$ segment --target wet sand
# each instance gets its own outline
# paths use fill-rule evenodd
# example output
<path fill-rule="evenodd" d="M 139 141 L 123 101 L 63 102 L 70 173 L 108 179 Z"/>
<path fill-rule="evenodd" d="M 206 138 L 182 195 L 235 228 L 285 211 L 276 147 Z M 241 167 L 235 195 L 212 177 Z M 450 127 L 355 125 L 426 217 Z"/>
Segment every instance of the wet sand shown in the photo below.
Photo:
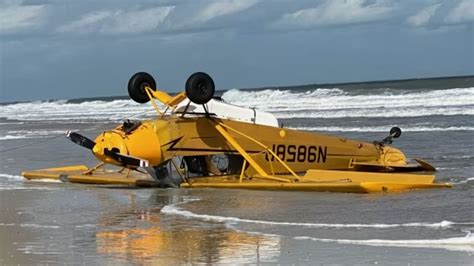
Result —
<path fill-rule="evenodd" d="M 31 214 L 21 212 L 22 207 L 28 205 L 35 196 L 34 194 L 41 195 L 41 192 L 21 193 L 23 197 L 18 197 L 18 191 L 12 190 L 8 191 L 0 191 L 0 262 L 0 263 L 5 265 L 18 264 L 32 264 L 38 262 L 48 262 L 47 257 L 39 254 L 28 254 L 18 248 L 20 245 L 33 241 L 39 237 L 42 233 L 35 230 L 29 230 L 25 227 L 20 225 L 30 224 L 33 219 L 34 219 Z"/>
<path fill-rule="evenodd" d="M 195 190 L 99 188 L 66 184 L 30 183 L 25 189 L 1 191 L 0 196 L 0 222 L 1 264 L 30 264 L 34 263 L 85 264 L 119 263 L 132 264 L 243 263 L 311 264 L 316 265 L 339 264 L 369 264 L 462 265 L 472 265 L 474 252 L 452 251 L 440 248 L 392 247 L 382 246 L 352 245 L 295 239 L 291 226 L 265 226 L 254 232 L 243 223 L 220 222 L 212 219 L 194 219 L 190 217 L 162 213 L 163 206 L 171 206 L 184 200 L 202 198 L 203 202 L 191 202 L 177 205 L 196 213 L 204 209 L 211 208 L 223 215 L 230 215 L 238 203 L 242 208 L 234 216 L 242 216 L 246 211 L 249 216 L 260 217 L 252 210 L 245 210 L 244 204 L 256 204 L 248 201 L 251 195 L 262 204 L 269 204 L 277 197 L 295 196 L 293 200 L 307 198 L 291 193 L 271 193 L 237 192 L 238 196 L 228 197 L 228 190 Z M 318 198 L 332 200 L 335 193 L 323 193 Z M 230 205 L 226 213 L 221 213 L 222 208 L 217 203 Z M 278 220 L 281 218 L 266 216 L 266 220 Z M 336 231 L 331 234 L 336 238 L 342 234 Z M 305 220 L 301 217 L 286 220 Z"/>

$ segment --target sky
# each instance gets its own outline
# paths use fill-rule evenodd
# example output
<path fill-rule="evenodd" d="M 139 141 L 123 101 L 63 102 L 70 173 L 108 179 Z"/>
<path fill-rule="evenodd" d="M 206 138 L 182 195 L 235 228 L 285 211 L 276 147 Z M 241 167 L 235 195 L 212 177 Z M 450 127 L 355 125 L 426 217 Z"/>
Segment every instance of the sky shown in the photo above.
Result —
<path fill-rule="evenodd" d="M 125 95 L 128 80 L 134 72 L 146 71 L 154 76 L 160 89 L 172 92 L 182 90 L 188 75 L 202 70 L 212 76 L 218 89 L 246 88 L 290 85 L 464 75 L 474 75 L 474 0 L 233 0 L 100 0 L 0 0 L 0 102 L 24 100 L 36 100 Z"/>

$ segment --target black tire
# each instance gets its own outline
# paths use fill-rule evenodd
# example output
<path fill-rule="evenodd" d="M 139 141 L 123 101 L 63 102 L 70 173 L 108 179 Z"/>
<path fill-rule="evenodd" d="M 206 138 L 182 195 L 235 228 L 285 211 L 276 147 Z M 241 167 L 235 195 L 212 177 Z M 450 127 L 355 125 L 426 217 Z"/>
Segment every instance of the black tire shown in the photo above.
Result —
<path fill-rule="evenodd" d="M 131 99 L 138 103 L 145 103 L 149 101 L 150 99 L 148 95 L 145 90 L 146 85 L 147 86 L 151 88 L 151 89 L 155 91 L 156 89 L 156 83 L 154 79 L 150 74 L 143 72 L 138 72 L 131 77 L 128 84 L 128 92 Z"/>
<path fill-rule="evenodd" d="M 402 132 L 400 128 L 398 127 L 392 127 L 390 131 L 390 135 L 394 138 L 399 138 L 401 136 Z"/>
<path fill-rule="evenodd" d="M 204 104 L 210 101 L 214 95 L 215 91 L 215 87 L 214 82 L 211 77 L 207 74 L 202 72 L 198 72 L 193 74 L 187 79 L 186 84 L 186 94 L 189 99 L 194 103 L 199 104 Z"/>

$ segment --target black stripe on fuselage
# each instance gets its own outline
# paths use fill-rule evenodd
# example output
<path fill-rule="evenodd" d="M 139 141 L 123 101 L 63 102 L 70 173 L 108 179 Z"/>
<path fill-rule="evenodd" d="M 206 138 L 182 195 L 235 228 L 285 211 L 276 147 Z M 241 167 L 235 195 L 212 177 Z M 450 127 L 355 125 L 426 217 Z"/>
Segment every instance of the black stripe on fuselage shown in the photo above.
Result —
<path fill-rule="evenodd" d="M 194 148 L 190 148 L 183 147 L 179 148 L 170 148 L 166 151 L 184 151 L 203 152 L 215 152 L 234 153 L 238 153 L 238 151 L 236 150 L 217 149 L 212 149 Z M 245 151 L 248 153 L 259 153 L 263 151 L 261 151 Z"/>

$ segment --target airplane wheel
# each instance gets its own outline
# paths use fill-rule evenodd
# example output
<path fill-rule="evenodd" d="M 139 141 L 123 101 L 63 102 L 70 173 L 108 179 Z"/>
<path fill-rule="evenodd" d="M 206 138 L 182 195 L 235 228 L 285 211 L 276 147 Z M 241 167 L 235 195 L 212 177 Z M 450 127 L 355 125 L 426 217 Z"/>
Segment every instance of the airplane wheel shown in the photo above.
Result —
<path fill-rule="evenodd" d="M 212 79 L 208 74 L 202 72 L 198 72 L 193 74 L 187 79 L 186 84 L 186 94 L 189 99 L 194 103 L 199 104 L 205 104 L 211 100 L 215 92 L 215 87 L 214 83 Z"/>
<path fill-rule="evenodd" d="M 390 131 L 390 135 L 394 136 L 392 137 L 395 138 L 399 138 L 401 136 L 402 132 L 400 128 L 398 127 L 392 127 Z"/>
<path fill-rule="evenodd" d="M 149 101 L 150 100 L 148 95 L 145 90 L 146 85 L 147 86 L 151 88 L 151 89 L 155 91 L 156 89 L 156 83 L 154 79 L 150 74 L 143 72 L 138 72 L 131 77 L 128 84 L 128 92 L 131 99 L 138 103 L 145 103 Z"/>

